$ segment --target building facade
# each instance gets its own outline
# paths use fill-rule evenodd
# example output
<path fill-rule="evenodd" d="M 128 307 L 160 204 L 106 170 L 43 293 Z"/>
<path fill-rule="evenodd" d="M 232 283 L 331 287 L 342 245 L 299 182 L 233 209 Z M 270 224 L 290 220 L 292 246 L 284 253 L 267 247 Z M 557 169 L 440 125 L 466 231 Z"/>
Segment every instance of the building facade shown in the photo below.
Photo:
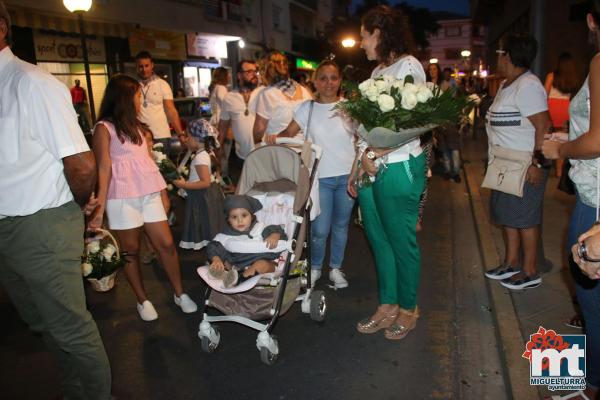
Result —
<path fill-rule="evenodd" d="M 484 37 L 485 27 L 476 24 L 469 18 L 446 14 L 441 16 L 437 21 L 440 26 L 439 30 L 434 34 L 428 37 L 430 45 L 427 53 L 422 56 L 424 64 L 428 64 L 431 59 L 436 59 L 441 68 L 450 68 L 458 72 L 460 71 L 464 72 L 485 69 L 486 61 L 484 47 Z M 465 51 L 469 52 L 469 56 L 465 56 Z"/>
<path fill-rule="evenodd" d="M 543 81 L 546 74 L 554 69 L 559 55 L 563 52 L 570 52 L 577 61 L 581 76 L 587 71 L 587 65 L 595 51 L 589 44 L 585 16 L 588 10 L 589 2 L 585 0 L 471 0 L 471 8 L 474 21 L 487 27 L 485 42 L 486 55 L 494 72 L 496 63 L 495 51 L 498 47 L 502 37 L 508 33 L 525 32 L 532 34 L 538 40 L 538 54 L 532 69 Z"/>
<path fill-rule="evenodd" d="M 226 66 L 234 71 L 239 58 L 260 58 L 267 50 L 275 49 L 285 52 L 292 57 L 310 57 L 311 45 L 331 17 L 332 1 L 300 0 L 106 0 L 94 0 L 91 9 L 83 16 L 91 73 L 92 86 L 97 109 L 109 76 L 118 73 L 135 74 L 133 58 L 140 50 L 148 50 L 154 56 L 157 73 L 166 79 L 174 89 L 184 89 L 187 96 L 206 96 L 213 67 Z M 36 64 L 52 73 L 70 88 L 77 78 L 86 87 L 77 17 L 69 12 L 60 1 L 18 0 L 4 0 L 12 19 L 14 38 L 13 50 L 19 57 Z"/>

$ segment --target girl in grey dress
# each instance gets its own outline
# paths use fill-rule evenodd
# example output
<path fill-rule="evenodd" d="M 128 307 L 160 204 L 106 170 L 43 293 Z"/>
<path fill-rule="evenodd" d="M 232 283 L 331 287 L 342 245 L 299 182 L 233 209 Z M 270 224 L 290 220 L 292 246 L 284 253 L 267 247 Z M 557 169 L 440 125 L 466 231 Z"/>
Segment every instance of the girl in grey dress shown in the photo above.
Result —
<path fill-rule="evenodd" d="M 224 196 L 220 186 L 217 182 L 219 176 L 218 165 L 214 152 L 216 142 L 211 133 L 212 128 L 207 121 L 200 119 L 190 123 L 188 127 L 190 138 L 186 144 L 189 150 L 197 152 L 190 165 L 190 176 L 186 182 L 183 178 L 173 181 L 174 186 L 185 189 L 187 194 L 184 224 L 183 232 L 179 246 L 186 249 L 201 250 L 218 233 L 222 231 L 224 224 L 222 216 Z"/>

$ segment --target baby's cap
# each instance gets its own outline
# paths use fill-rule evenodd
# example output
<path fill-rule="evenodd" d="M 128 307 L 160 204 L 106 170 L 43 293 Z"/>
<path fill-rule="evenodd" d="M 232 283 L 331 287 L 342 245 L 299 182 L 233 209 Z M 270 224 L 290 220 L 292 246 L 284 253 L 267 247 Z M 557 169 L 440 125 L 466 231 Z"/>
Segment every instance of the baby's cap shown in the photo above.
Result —
<path fill-rule="evenodd" d="M 241 208 L 248 210 L 252 214 L 262 209 L 262 205 L 259 200 L 247 195 L 229 195 L 224 202 L 224 210 L 226 215 L 229 215 L 229 213 L 232 209 Z"/>

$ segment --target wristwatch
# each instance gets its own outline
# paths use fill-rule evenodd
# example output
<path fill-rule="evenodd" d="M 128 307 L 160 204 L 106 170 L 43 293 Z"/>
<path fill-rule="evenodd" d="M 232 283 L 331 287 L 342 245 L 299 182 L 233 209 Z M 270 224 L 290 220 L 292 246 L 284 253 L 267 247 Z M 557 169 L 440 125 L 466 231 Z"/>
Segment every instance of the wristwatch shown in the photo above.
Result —
<path fill-rule="evenodd" d="M 376 155 L 376 154 L 371 148 L 367 147 L 365 150 L 366 156 L 369 160 L 373 161 L 377 158 Z"/>

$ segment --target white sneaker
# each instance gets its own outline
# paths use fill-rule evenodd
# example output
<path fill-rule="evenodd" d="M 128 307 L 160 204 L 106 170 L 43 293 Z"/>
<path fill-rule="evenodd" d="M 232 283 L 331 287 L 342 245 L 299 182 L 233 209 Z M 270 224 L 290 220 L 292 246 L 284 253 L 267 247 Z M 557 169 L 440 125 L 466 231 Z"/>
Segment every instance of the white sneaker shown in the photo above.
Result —
<path fill-rule="evenodd" d="M 157 319 L 158 315 L 153 305 L 150 301 L 146 300 L 141 304 L 137 303 L 137 310 L 139 314 L 141 319 L 145 321 L 152 321 Z"/>
<path fill-rule="evenodd" d="M 197 307 L 196 303 L 186 294 L 184 293 L 179 297 L 178 298 L 175 294 L 174 297 L 174 301 L 177 306 L 179 306 L 184 313 L 193 313 L 197 311 Z"/>
<path fill-rule="evenodd" d="M 332 268 L 329 273 L 329 279 L 333 282 L 335 289 L 339 289 L 348 287 L 348 282 L 345 277 L 343 271 L 339 268 Z"/>
<path fill-rule="evenodd" d="M 315 285 L 317 280 L 321 277 L 322 272 L 321 269 L 311 269 L 311 288 L 314 288 Z"/>

